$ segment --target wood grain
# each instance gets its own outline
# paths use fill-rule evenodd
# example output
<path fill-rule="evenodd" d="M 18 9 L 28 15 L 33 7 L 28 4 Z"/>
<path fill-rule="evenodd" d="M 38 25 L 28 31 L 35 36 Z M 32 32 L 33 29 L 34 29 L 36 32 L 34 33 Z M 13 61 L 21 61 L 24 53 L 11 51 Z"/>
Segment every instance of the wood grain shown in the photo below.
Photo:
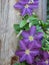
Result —
<path fill-rule="evenodd" d="M 0 36 L 2 41 L 1 54 L 2 65 L 8 65 L 8 64 L 10 61 L 11 56 L 12 56 L 15 51 L 17 45 L 17 41 L 15 31 L 14 33 L 13 25 L 14 23 L 18 23 L 21 19 L 21 17 L 19 15 L 15 14 L 19 12 L 16 12 L 14 8 L 13 7 L 14 3 L 15 5 L 15 1 L 13 0 L 14 1 L 10 0 L 11 1 L 7 0 L 1 0 L 1 11 L 2 9 L 1 14 L 2 17 L 1 18 L 2 21 L 0 23 Z"/>

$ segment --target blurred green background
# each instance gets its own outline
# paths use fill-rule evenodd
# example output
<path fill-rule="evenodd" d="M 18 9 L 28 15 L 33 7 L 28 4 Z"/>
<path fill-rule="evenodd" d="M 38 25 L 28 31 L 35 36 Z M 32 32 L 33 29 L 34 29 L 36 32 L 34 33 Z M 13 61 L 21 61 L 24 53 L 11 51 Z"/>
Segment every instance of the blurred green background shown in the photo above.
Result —
<path fill-rule="evenodd" d="M 47 18 L 49 21 L 49 0 L 47 0 Z"/>

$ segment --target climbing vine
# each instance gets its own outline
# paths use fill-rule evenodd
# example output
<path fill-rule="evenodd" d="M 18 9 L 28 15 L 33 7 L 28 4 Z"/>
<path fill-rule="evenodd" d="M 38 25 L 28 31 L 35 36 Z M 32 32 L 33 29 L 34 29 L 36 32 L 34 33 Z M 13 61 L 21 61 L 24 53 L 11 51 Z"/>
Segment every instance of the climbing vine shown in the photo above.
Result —
<path fill-rule="evenodd" d="M 35 12 L 34 14 L 34 9 L 37 9 L 38 8 L 39 0 L 19 0 L 14 6 L 14 7 L 17 11 L 17 8 L 20 12 L 20 16 L 22 17 L 22 22 L 21 20 L 19 24 L 14 24 L 14 27 L 15 33 L 18 35 L 16 36 L 19 40 L 18 44 L 18 48 L 15 53 L 15 54 L 18 58 L 18 62 L 15 62 L 14 65 L 49 65 L 49 22 L 47 22 L 49 21 L 45 22 L 42 20 L 40 20 L 36 14 Z"/>

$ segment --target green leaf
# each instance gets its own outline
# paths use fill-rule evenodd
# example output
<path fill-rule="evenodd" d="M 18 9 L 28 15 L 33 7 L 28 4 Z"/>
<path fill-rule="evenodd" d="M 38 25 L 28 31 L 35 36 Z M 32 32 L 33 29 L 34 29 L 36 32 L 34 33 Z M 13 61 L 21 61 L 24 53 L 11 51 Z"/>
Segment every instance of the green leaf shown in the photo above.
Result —
<path fill-rule="evenodd" d="M 21 63 L 16 63 L 13 65 L 28 65 L 25 61 Z"/>
<path fill-rule="evenodd" d="M 33 12 L 33 15 L 31 16 L 37 17 L 39 16 L 35 15 L 37 14 Z"/>
<path fill-rule="evenodd" d="M 29 24 L 26 24 L 24 27 L 25 30 L 29 30 Z"/>
<path fill-rule="evenodd" d="M 28 19 L 31 21 L 36 21 L 38 19 L 35 17 L 29 17 Z"/>
<path fill-rule="evenodd" d="M 46 47 L 42 47 L 43 50 L 49 51 L 49 47 L 44 48 Z"/>
<path fill-rule="evenodd" d="M 19 30 L 20 29 L 19 24 L 14 24 L 14 28 L 15 30 Z"/>
<path fill-rule="evenodd" d="M 21 65 L 18 63 L 14 63 L 14 65 Z"/>
<path fill-rule="evenodd" d="M 25 64 L 27 63 L 24 62 L 20 63 L 20 65 L 27 65 Z"/>
<path fill-rule="evenodd" d="M 18 34 L 19 33 L 21 29 L 20 30 L 19 24 L 14 24 L 14 29 L 16 34 Z"/>
<path fill-rule="evenodd" d="M 20 65 L 25 65 L 25 63 L 21 63 Z"/>
<path fill-rule="evenodd" d="M 27 20 L 29 16 L 28 15 L 24 15 L 26 16 L 22 17 L 23 20 Z"/>
<path fill-rule="evenodd" d="M 43 29 L 41 29 L 41 26 L 37 25 L 36 28 L 37 32 L 42 32 L 43 34 Z"/>
<path fill-rule="evenodd" d="M 48 26 L 48 23 L 41 20 L 40 19 L 39 24 L 43 29 L 45 32 Z"/>
<path fill-rule="evenodd" d="M 22 28 L 28 23 L 24 20 L 22 20 L 19 25 L 20 27 L 21 28 Z"/>
<path fill-rule="evenodd" d="M 29 27 L 33 26 L 32 25 L 32 23 L 29 23 Z"/>
<path fill-rule="evenodd" d="M 44 39 L 42 42 L 42 49 L 48 51 L 49 51 L 49 41 L 48 41 Z"/>

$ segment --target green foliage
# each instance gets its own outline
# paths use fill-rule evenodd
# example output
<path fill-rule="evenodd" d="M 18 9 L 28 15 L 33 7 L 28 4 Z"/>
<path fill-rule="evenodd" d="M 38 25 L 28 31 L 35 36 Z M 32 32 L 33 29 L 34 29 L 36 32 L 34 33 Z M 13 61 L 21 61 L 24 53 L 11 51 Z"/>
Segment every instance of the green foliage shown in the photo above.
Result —
<path fill-rule="evenodd" d="M 21 24 L 14 24 L 14 29 L 16 34 L 17 34 L 22 30 L 29 30 L 29 24 L 27 24 L 24 26 L 22 25 L 21 27 L 22 22 Z"/>
<path fill-rule="evenodd" d="M 23 28 L 27 23 L 26 20 L 22 20 L 19 25 L 21 27 L 19 28 Z"/>
<path fill-rule="evenodd" d="M 14 29 L 16 34 L 18 34 L 20 32 L 21 28 L 20 29 L 19 24 L 14 24 Z"/>
<path fill-rule="evenodd" d="M 14 63 L 14 65 L 20 65 L 20 63 Z"/>
<path fill-rule="evenodd" d="M 29 30 L 29 28 L 33 25 L 37 25 L 38 23 L 38 19 L 36 15 L 35 14 L 31 16 L 26 15 L 23 19 L 22 17 L 23 20 L 18 24 L 14 24 L 14 29 L 17 35 L 20 31 L 21 30 Z M 30 20 L 29 21 L 29 22 L 26 21 Z"/>
<path fill-rule="evenodd" d="M 14 63 L 14 65 L 29 65 L 25 62 L 21 62 L 23 63 Z"/>
<path fill-rule="evenodd" d="M 22 30 L 29 30 L 30 27 L 34 25 L 36 26 L 37 30 L 37 32 L 43 32 L 43 37 L 44 35 L 42 42 L 42 49 L 45 50 L 49 50 L 49 21 L 45 22 L 41 20 L 39 20 L 37 16 L 34 14 L 31 16 L 25 15 L 27 16 L 22 17 L 22 21 L 18 24 L 14 24 L 14 29 L 16 33 L 16 34 L 20 34 L 18 33 Z M 22 38 L 20 35 L 20 40 Z"/>
<path fill-rule="evenodd" d="M 43 50 L 49 51 L 49 43 L 46 39 L 47 43 L 46 41 L 45 46 L 42 47 Z"/>
<path fill-rule="evenodd" d="M 44 33 L 44 37 L 42 41 L 42 49 L 48 51 L 49 51 L 49 35 L 46 33 Z"/>

